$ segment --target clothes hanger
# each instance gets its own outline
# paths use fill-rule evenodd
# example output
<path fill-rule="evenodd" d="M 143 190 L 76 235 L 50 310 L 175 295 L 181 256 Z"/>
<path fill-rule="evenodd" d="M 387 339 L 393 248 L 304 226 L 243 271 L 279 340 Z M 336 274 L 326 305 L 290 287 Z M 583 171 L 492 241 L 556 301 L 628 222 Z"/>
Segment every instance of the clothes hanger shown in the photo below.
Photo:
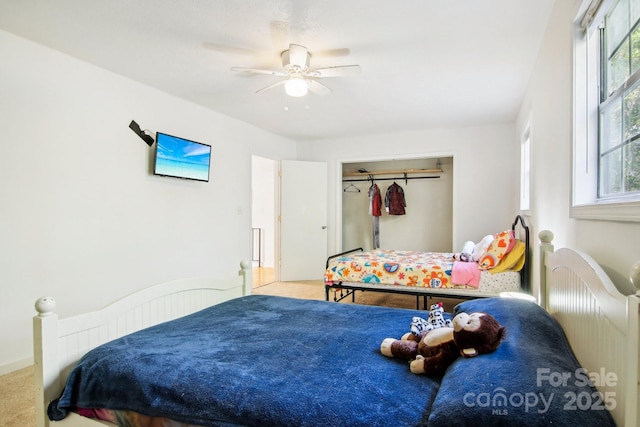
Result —
<path fill-rule="evenodd" d="M 352 183 L 350 183 L 347 187 L 342 190 L 345 192 L 361 192 L 361 190 Z"/>

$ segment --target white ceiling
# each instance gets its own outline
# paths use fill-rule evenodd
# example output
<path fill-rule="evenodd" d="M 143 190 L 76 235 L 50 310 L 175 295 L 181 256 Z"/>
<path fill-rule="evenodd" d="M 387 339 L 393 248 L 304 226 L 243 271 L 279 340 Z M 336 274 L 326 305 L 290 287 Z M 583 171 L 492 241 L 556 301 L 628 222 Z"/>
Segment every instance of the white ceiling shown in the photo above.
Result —
<path fill-rule="evenodd" d="M 148 85 L 277 134 L 299 140 L 352 136 L 440 127 L 472 126 L 514 123 L 555 0 L 173 0 L 0 0 L 0 28 Z M 311 68 L 356 64 L 362 67 L 361 75 L 322 80 L 333 92 L 326 96 L 287 97 L 282 86 L 259 95 L 254 92 L 277 81 L 278 77 L 267 75 L 245 75 L 230 70 L 231 66 L 281 69 L 280 54 L 291 43 L 305 45 L 312 53 Z"/>

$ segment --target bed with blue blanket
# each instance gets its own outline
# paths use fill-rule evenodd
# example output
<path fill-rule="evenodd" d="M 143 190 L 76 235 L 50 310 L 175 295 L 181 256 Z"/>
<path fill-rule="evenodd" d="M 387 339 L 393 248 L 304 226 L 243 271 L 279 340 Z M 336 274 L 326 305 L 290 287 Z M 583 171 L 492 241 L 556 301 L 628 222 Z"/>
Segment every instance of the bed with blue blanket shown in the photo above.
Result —
<path fill-rule="evenodd" d="M 69 375 L 61 395 L 48 406 L 49 419 L 61 420 L 74 411 L 125 425 L 145 426 L 167 419 L 181 424 L 152 424 L 161 425 L 232 426 L 341 426 L 558 425 L 603 426 L 615 424 L 607 408 L 612 403 L 600 396 L 578 364 L 559 324 L 539 305 L 513 298 L 492 298 L 466 301 L 455 307 L 455 312 L 489 312 L 507 329 L 506 338 L 495 352 L 472 358 L 457 358 L 441 378 L 412 374 L 406 361 L 385 357 L 379 352 L 382 339 L 400 336 L 407 331 L 413 316 L 425 316 L 423 311 L 255 295 L 232 299 L 195 313 L 130 334 L 97 347 L 80 359 Z M 558 383 L 557 375 L 567 380 Z"/>

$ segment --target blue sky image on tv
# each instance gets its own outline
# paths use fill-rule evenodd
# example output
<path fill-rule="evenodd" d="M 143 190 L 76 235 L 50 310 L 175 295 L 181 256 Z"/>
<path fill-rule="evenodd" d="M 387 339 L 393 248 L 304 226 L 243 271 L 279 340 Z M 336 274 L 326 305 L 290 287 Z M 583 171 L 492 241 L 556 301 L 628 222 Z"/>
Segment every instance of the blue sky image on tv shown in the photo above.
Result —
<path fill-rule="evenodd" d="M 156 145 L 155 174 L 204 181 L 208 181 L 210 168 L 211 154 L 211 146 L 158 132 L 156 135 Z"/>

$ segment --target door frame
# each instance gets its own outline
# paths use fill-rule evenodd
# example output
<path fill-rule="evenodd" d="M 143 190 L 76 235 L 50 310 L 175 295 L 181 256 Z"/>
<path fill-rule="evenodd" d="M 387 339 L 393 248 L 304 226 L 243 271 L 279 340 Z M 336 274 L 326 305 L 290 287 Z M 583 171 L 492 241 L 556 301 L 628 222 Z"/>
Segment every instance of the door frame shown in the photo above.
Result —
<path fill-rule="evenodd" d="M 272 193 L 273 200 L 271 201 L 273 210 L 272 214 L 273 222 L 270 229 L 267 229 L 265 234 L 262 239 L 262 246 L 260 249 L 264 248 L 264 260 L 272 262 L 274 270 L 274 281 L 278 280 L 276 269 L 277 262 L 276 257 L 276 249 L 277 239 L 279 235 L 277 228 L 278 224 L 277 217 L 277 208 L 276 204 L 279 200 L 277 183 L 278 179 L 277 175 L 278 171 L 277 164 L 278 160 L 263 155 L 251 154 L 252 166 L 251 170 L 252 176 L 251 180 L 252 184 L 251 209 L 252 214 L 251 223 L 252 228 L 255 224 L 254 212 L 256 200 L 254 192 L 256 189 L 253 184 L 256 177 L 265 177 L 262 174 L 256 175 L 257 170 L 262 171 L 256 168 L 256 158 L 261 161 L 269 162 L 272 172 L 267 175 L 271 178 L 271 182 L 265 179 L 260 179 L 260 186 L 268 187 L 268 191 Z M 251 246 L 253 250 L 253 233 L 251 236 Z"/>

